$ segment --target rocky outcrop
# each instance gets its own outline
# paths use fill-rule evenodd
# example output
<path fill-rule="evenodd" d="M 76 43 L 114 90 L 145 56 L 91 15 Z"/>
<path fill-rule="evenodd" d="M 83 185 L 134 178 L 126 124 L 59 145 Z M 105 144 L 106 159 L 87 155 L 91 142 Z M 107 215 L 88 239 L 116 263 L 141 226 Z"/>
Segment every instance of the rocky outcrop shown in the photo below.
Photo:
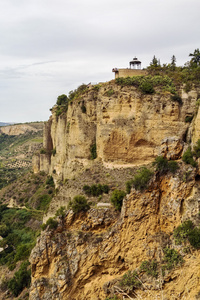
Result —
<path fill-rule="evenodd" d="M 196 173 L 194 169 L 183 166 L 175 176 L 168 175 L 162 176 L 156 175 L 147 191 L 143 193 L 133 190 L 124 201 L 121 216 L 107 208 L 89 210 L 87 214 L 83 214 L 77 217 L 69 210 L 65 220 L 60 221 L 59 226 L 56 231 L 47 231 L 43 232 L 31 254 L 30 260 L 32 267 L 32 282 L 30 294 L 30 299 L 68 299 L 72 300 L 79 299 L 104 299 L 109 295 L 113 281 L 116 282 L 128 270 L 133 270 L 139 267 L 142 261 L 155 259 L 159 262 L 162 258 L 164 248 L 173 244 L 173 229 L 179 225 L 181 221 L 188 217 L 199 224 L 199 209 L 194 198 L 200 196 L 199 192 L 196 187 L 195 178 Z M 139 299 L 156 299 L 163 295 L 164 299 L 171 299 L 172 292 L 176 299 L 193 299 L 198 292 L 200 255 L 194 252 L 193 254 L 183 254 L 185 262 L 183 267 L 178 268 L 157 280 L 156 284 L 149 283 L 147 278 L 141 278 L 148 288 L 143 288 L 136 291 Z M 190 170 L 190 177 L 187 182 L 183 181 L 184 174 Z"/>
<path fill-rule="evenodd" d="M 173 102 L 169 93 L 157 93 L 153 95 L 142 95 L 135 87 L 119 86 L 112 81 L 102 85 L 97 92 L 92 85 L 86 92 L 77 99 L 70 103 L 67 113 L 64 113 L 58 116 L 56 105 L 52 110 L 52 116 L 45 127 L 44 146 L 48 153 L 55 148 L 56 154 L 51 156 L 51 160 L 47 159 L 41 170 L 48 170 L 54 177 L 55 181 L 62 180 L 73 177 L 80 171 L 90 165 L 90 149 L 91 145 L 96 144 L 97 148 L 97 157 L 106 166 L 112 168 L 133 166 L 137 166 L 149 163 L 153 161 L 157 155 L 163 154 L 169 159 L 176 159 L 180 157 L 186 140 L 190 123 L 185 123 L 185 118 L 194 114 L 198 92 L 195 90 L 186 94 L 183 90 L 179 90 L 182 95 L 183 105 L 178 102 Z M 198 113 L 194 123 L 193 131 L 197 137 L 193 138 L 194 142 L 198 139 Z M 112 90 L 111 96 L 107 96 L 109 90 Z M 45 165 L 49 160 L 49 165 Z M 84 105 L 84 112 L 82 108 Z"/>

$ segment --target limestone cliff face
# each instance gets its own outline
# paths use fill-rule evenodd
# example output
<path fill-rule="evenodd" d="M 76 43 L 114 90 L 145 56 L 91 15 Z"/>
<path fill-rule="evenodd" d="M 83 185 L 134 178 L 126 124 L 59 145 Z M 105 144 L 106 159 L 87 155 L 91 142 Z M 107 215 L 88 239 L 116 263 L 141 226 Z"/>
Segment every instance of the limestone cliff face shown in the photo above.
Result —
<path fill-rule="evenodd" d="M 32 282 L 30 294 L 30 299 L 68 299 L 72 300 L 81 299 L 93 300 L 100 299 L 104 300 L 113 290 L 118 280 L 128 270 L 133 270 L 139 267 L 142 261 L 155 259 L 161 262 L 163 255 L 163 249 L 173 244 L 172 230 L 181 223 L 179 222 L 189 217 L 199 225 L 199 203 L 195 200 L 200 194 L 195 181 L 195 170 L 185 165 L 175 176 L 168 175 L 162 176 L 155 175 L 148 190 L 142 194 L 134 190 L 124 199 L 122 211 L 120 215 L 110 209 L 90 209 L 88 213 L 77 217 L 70 211 L 64 220 L 60 220 L 60 224 L 57 230 L 43 232 L 32 252 L 30 260 L 32 265 Z M 184 254 L 184 268 L 177 268 L 155 282 L 144 277 L 140 277 L 146 287 L 137 291 L 138 299 L 171 299 L 172 292 L 176 299 L 195 299 L 199 285 L 199 274 L 200 256 L 198 252 Z M 191 171 L 188 183 L 182 180 L 184 173 Z"/>
<path fill-rule="evenodd" d="M 198 92 L 194 90 L 186 94 L 183 90 L 179 90 L 183 100 L 182 106 L 177 102 L 173 102 L 169 93 L 157 93 L 154 95 L 143 95 L 134 87 L 123 87 L 116 85 L 113 81 L 102 85 L 97 92 L 92 86 L 82 96 L 70 103 L 67 113 L 56 117 L 56 106 L 52 111 L 52 116 L 45 127 L 44 143 L 44 147 L 48 152 L 46 160 L 41 156 L 41 164 L 40 169 L 47 171 L 54 176 L 55 180 L 63 180 L 67 178 L 71 178 L 77 174 L 77 170 L 81 170 L 90 164 L 90 149 L 91 145 L 96 144 L 97 148 L 97 157 L 105 166 L 114 167 L 121 167 L 136 166 L 152 162 L 157 155 L 163 154 L 169 158 L 176 159 L 181 155 L 190 123 L 185 123 L 185 117 L 193 115 L 195 110 Z M 197 115 L 195 128 L 194 141 L 198 138 L 198 115 Z M 52 148 L 56 150 L 55 156 L 51 155 Z M 112 91 L 111 96 L 107 96 L 109 91 Z M 85 111 L 81 111 L 84 105 Z"/>
<path fill-rule="evenodd" d="M 31 254 L 30 260 L 32 268 L 32 282 L 30 290 L 30 300 L 61 299 L 78 300 L 105 300 L 107 296 L 112 296 L 120 279 L 126 271 L 139 268 L 142 261 L 155 259 L 161 263 L 163 259 L 163 249 L 167 247 L 177 249 L 184 256 L 184 265 L 164 274 L 160 268 L 158 280 L 152 280 L 143 273 L 140 278 L 144 284 L 132 297 L 149 300 L 158 299 L 171 300 L 173 295 L 174 299 L 198 299 L 200 255 L 198 251 L 192 250 L 185 252 L 180 246 L 176 246 L 173 237 L 173 230 L 184 220 L 191 219 L 195 225 L 199 226 L 200 222 L 199 216 L 200 208 L 199 201 L 200 195 L 198 170 L 184 163 L 180 159 L 189 142 L 193 146 L 200 137 L 199 128 L 200 113 L 196 104 L 199 91 L 194 90 L 186 94 L 181 88 L 179 92 L 184 103 L 173 102 L 169 94 L 157 91 L 154 95 L 143 95 L 134 87 L 119 87 L 113 81 L 102 85 L 98 90 L 91 87 L 80 97 L 69 104 L 68 111 L 58 116 L 56 106 L 52 111 L 52 116 L 45 126 L 44 148 L 47 152 L 35 158 L 35 170 L 44 170 L 53 176 L 58 187 L 66 179 L 72 180 L 78 178 L 78 185 L 83 186 L 87 171 L 95 166 L 96 170 L 91 176 L 96 183 L 104 177 L 106 182 L 106 175 L 107 170 L 121 171 L 129 168 L 134 173 L 136 168 L 153 162 L 156 156 L 162 155 L 169 160 L 179 160 L 179 170 L 173 175 L 169 173 L 163 175 L 155 173 L 147 190 L 142 193 L 132 189 L 130 194 L 125 197 L 121 213 L 115 211 L 111 208 L 91 208 L 86 214 L 74 215 L 72 211 L 68 211 L 65 218 L 60 218 L 57 230 L 45 230 L 38 239 L 37 243 Z M 71 186 L 66 185 L 66 189 L 62 188 L 62 201 L 57 194 L 52 203 L 65 205 L 70 198 L 70 194 L 74 196 Z M 91 154 L 90 149 L 95 143 L 97 148 L 97 158 L 94 163 L 90 158 Z M 194 116 L 191 123 L 185 122 L 186 116 Z M 111 180 L 111 187 L 116 187 Z M 50 207 L 54 213 L 57 209 Z M 123 181 L 128 180 L 125 175 Z M 113 177 L 112 173 L 107 175 Z M 115 184 L 119 182 L 115 179 Z"/>

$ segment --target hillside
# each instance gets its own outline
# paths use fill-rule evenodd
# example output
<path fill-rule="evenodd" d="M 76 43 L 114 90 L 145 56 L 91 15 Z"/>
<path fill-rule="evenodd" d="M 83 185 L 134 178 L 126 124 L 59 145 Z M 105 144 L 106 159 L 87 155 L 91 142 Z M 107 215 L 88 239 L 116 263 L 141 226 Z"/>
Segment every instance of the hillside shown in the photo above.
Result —
<path fill-rule="evenodd" d="M 43 148 L 40 153 L 34 157 L 33 163 L 34 173 L 45 171 L 53 177 L 57 191 L 50 204 L 49 209 L 44 219 L 46 229 L 38 239 L 36 246 L 32 251 L 30 258 L 32 270 L 32 282 L 30 290 L 30 299 L 103 299 L 171 299 L 171 295 L 176 299 L 199 299 L 199 271 L 200 258 L 198 250 L 200 246 L 199 220 L 199 138 L 199 104 L 200 86 L 195 76 L 186 84 L 180 70 L 166 74 L 157 70 L 151 70 L 149 75 L 130 78 L 121 78 L 94 86 L 81 86 L 66 98 L 62 95 L 52 109 L 52 116 L 45 126 Z M 102 187 L 105 185 L 109 188 L 105 193 Z"/>
<path fill-rule="evenodd" d="M 12 125 L 6 126 L 0 128 L 0 189 L 8 184 L 26 172 L 31 169 L 32 163 L 32 156 L 37 150 L 41 148 L 43 139 L 43 122 L 39 122 L 37 123 L 33 123 Z"/>

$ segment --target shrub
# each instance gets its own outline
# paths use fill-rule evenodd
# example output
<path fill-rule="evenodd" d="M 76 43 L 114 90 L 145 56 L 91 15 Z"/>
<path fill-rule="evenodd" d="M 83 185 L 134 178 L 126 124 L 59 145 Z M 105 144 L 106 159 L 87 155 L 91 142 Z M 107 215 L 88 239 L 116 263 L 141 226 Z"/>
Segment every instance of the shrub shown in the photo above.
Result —
<path fill-rule="evenodd" d="M 46 154 L 47 152 L 48 151 L 44 148 L 43 148 L 41 149 L 40 150 L 40 154 Z"/>
<path fill-rule="evenodd" d="M 149 181 L 150 180 L 153 173 L 148 169 L 145 167 L 144 167 L 137 171 L 137 172 L 133 179 L 133 184 L 136 190 L 144 190 L 146 188 Z"/>
<path fill-rule="evenodd" d="M 180 244 L 186 240 L 191 232 L 193 230 L 194 226 L 191 220 L 188 220 L 184 222 L 175 229 L 173 234 L 175 241 L 176 244 Z"/>
<path fill-rule="evenodd" d="M 175 161 L 169 161 L 168 163 L 168 160 L 162 156 L 158 156 L 153 163 L 154 166 L 156 166 L 156 170 L 160 172 L 161 174 L 169 171 L 173 173 L 177 172 L 176 171 L 179 167 L 177 162 Z"/>
<path fill-rule="evenodd" d="M 130 194 L 132 185 L 133 185 L 133 180 L 130 180 L 126 182 L 126 190 L 127 194 Z"/>
<path fill-rule="evenodd" d="M 175 243 L 177 244 L 181 244 L 185 241 L 189 241 L 189 242 L 195 249 L 199 249 L 200 247 L 200 228 L 194 227 L 194 226 L 191 220 L 188 220 L 184 222 L 175 229 L 173 235 L 174 235 Z"/>
<path fill-rule="evenodd" d="M 169 161 L 168 164 L 168 170 L 172 173 L 174 174 L 177 170 L 179 167 L 178 163 L 177 162 L 172 160 L 173 161 Z"/>
<path fill-rule="evenodd" d="M 63 218 L 65 217 L 66 213 L 66 207 L 65 206 L 61 206 L 56 212 L 55 216 L 57 216 Z"/>
<path fill-rule="evenodd" d="M 28 270 L 29 262 L 23 262 L 20 267 L 20 269 L 16 272 L 15 272 L 14 276 L 8 283 L 8 287 L 9 289 L 15 297 L 17 297 L 25 287 L 29 287 L 30 286 L 31 278 L 31 271 L 29 268 Z"/>
<path fill-rule="evenodd" d="M 200 228 L 195 227 L 193 230 L 192 229 L 188 236 L 188 240 L 192 246 L 196 249 L 200 249 Z"/>
<path fill-rule="evenodd" d="M 98 91 L 99 91 L 99 90 L 101 86 L 102 85 L 98 84 L 93 86 L 93 90 Z"/>
<path fill-rule="evenodd" d="M 120 286 L 124 287 L 125 288 L 129 288 L 127 289 L 134 290 L 132 289 L 137 288 L 141 286 L 141 282 L 137 279 L 138 275 L 136 271 L 130 272 L 132 271 L 128 271 L 128 272 L 124 274 L 121 281 L 120 282 Z"/>
<path fill-rule="evenodd" d="M 165 248 L 164 251 L 164 262 L 166 263 L 165 267 L 167 270 L 171 270 L 172 269 L 178 265 L 183 263 L 183 259 L 182 257 L 175 249 Z"/>
<path fill-rule="evenodd" d="M 46 185 L 48 185 L 52 187 L 56 186 L 54 185 L 54 181 L 52 176 L 48 176 L 46 181 Z"/>
<path fill-rule="evenodd" d="M 190 147 L 185 151 L 185 152 L 182 157 L 182 159 L 186 164 L 190 164 L 194 167 L 198 166 L 196 165 L 198 164 L 194 161 L 193 156 L 193 154 Z"/>
<path fill-rule="evenodd" d="M 185 122 L 188 123 L 190 123 L 192 121 L 193 117 L 194 116 L 186 116 L 185 118 Z"/>
<path fill-rule="evenodd" d="M 115 189 L 112 194 L 110 200 L 111 202 L 117 210 L 121 210 L 123 199 L 125 197 L 126 193 L 124 191 Z"/>
<path fill-rule="evenodd" d="M 182 104 L 182 100 L 180 96 L 176 94 L 175 95 L 171 95 L 171 100 L 175 102 L 179 102 L 177 103 Z"/>
<path fill-rule="evenodd" d="M 74 197 L 72 201 L 69 202 L 68 208 L 72 209 L 74 213 L 78 213 L 82 211 L 87 211 L 90 207 L 90 205 L 85 197 L 81 195 L 78 195 Z"/>
<path fill-rule="evenodd" d="M 66 105 L 68 102 L 68 97 L 64 94 L 61 95 L 57 97 L 57 101 L 56 104 L 59 105 Z"/>
<path fill-rule="evenodd" d="M 145 94 L 153 94 L 155 92 L 152 84 L 150 83 L 152 82 L 144 81 L 139 87 L 141 91 Z"/>
<path fill-rule="evenodd" d="M 111 97 L 114 93 L 114 91 L 115 90 L 111 89 L 109 90 L 104 94 L 108 97 Z"/>
<path fill-rule="evenodd" d="M 50 217 L 44 225 L 43 223 L 41 227 L 43 231 L 44 230 L 49 226 L 49 229 L 53 229 L 52 230 L 57 228 L 58 224 L 58 220 L 57 222 L 54 218 Z"/>
<path fill-rule="evenodd" d="M 70 102 L 74 100 L 75 99 L 76 99 L 81 95 L 85 93 L 88 89 L 88 86 L 85 84 L 80 85 L 77 89 L 73 90 L 75 91 L 70 91 L 68 97 L 68 103 L 70 100 Z"/>
<path fill-rule="evenodd" d="M 97 185 L 93 184 L 92 186 L 86 185 L 83 186 L 83 189 L 85 193 L 89 196 L 99 196 L 103 194 L 104 193 L 108 194 L 109 190 L 109 186 L 107 185 L 103 185 L 99 184 Z"/>
<path fill-rule="evenodd" d="M 97 158 L 96 144 L 97 143 L 93 144 L 92 144 L 90 148 L 91 158 L 93 160 Z"/>
<path fill-rule="evenodd" d="M 156 170 L 160 172 L 160 173 L 164 173 L 164 172 L 168 171 L 168 160 L 162 156 L 158 156 L 153 163 L 154 166 L 156 166 Z"/>
<path fill-rule="evenodd" d="M 143 261 L 140 267 L 140 270 L 144 272 L 148 275 L 156 278 L 158 277 L 158 273 L 157 269 L 158 267 L 158 263 L 154 260 L 152 261 Z"/>

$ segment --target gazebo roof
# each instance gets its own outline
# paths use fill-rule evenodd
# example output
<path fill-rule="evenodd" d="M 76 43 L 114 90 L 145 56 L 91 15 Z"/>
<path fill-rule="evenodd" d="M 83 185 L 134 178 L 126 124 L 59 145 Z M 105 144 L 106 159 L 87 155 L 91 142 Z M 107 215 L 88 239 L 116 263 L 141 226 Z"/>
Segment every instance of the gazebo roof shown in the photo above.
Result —
<path fill-rule="evenodd" d="M 135 59 L 134 57 L 132 61 L 130 61 L 130 64 L 137 64 L 135 65 L 140 64 L 141 64 L 141 60 L 140 62 L 135 56 Z"/>

